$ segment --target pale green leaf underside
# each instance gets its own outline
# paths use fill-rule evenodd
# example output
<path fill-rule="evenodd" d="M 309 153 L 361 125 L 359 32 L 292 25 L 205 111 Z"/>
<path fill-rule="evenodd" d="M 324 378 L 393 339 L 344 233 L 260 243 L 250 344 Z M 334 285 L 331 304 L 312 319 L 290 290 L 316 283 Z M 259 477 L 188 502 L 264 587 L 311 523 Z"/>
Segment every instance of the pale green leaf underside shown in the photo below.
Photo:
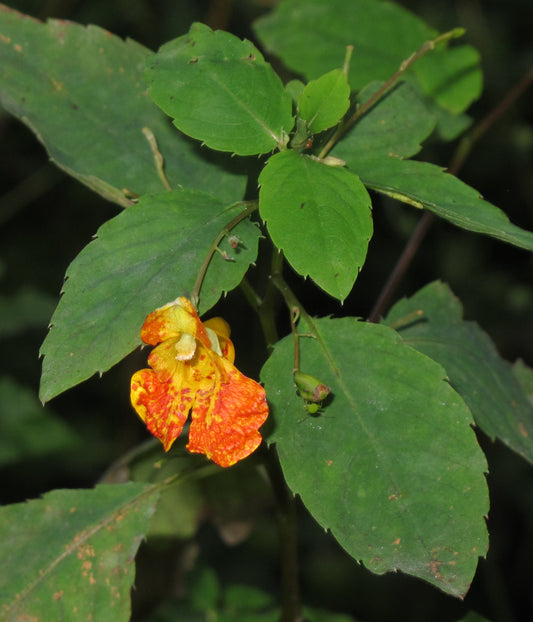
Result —
<path fill-rule="evenodd" d="M 246 180 L 228 167 L 224 168 L 206 160 L 191 141 L 182 136 L 167 123 L 167 119 L 148 97 L 143 77 L 145 61 L 151 51 L 131 40 L 123 40 L 96 26 L 84 26 L 64 21 L 50 20 L 45 24 L 0 5 L 0 101 L 5 108 L 31 128 L 45 147 L 53 161 L 66 172 L 108 199 L 124 206 L 131 204 L 123 190 L 138 194 L 163 191 L 164 187 L 157 173 L 149 143 L 141 131 L 146 126 L 153 132 L 165 162 L 166 175 L 171 186 L 193 187 L 212 192 L 229 201 L 240 200 Z"/>
<path fill-rule="evenodd" d="M 425 42 L 435 37 L 437 33 L 419 18 L 396 3 L 371 0 L 331 0 L 327 2 L 320 0 L 287 0 L 278 4 L 275 10 L 255 23 L 254 28 L 259 38 L 268 50 L 280 57 L 289 68 L 311 80 L 343 64 L 346 45 L 354 45 L 354 50 L 350 66 L 349 81 L 353 90 L 357 91 L 373 80 L 386 80 Z M 481 79 L 479 67 L 475 62 L 477 53 L 468 46 L 454 46 L 451 59 L 447 59 L 449 49 L 440 49 L 430 53 L 440 58 L 426 64 L 415 65 L 416 72 L 408 71 L 405 77 L 420 85 L 428 95 L 435 97 L 440 105 L 456 112 L 465 110 L 479 95 Z M 435 71 L 435 64 L 446 67 L 446 72 Z"/>
<path fill-rule="evenodd" d="M 341 320 L 322 319 L 314 322 L 319 338 L 300 338 L 302 371 L 314 375 L 332 388 L 331 398 L 317 417 L 310 416 L 291 381 L 294 362 L 292 335 L 281 341 L 261 372 L 276 428 L 269 440 L 276 444 L 284 473 L 291 490 L 300 496 L 315 519 L 332 533 L 349 554 L 373 572 L 382 573 L 397 569 L 424 579 L 450 594 L 464 596 L 475 572 L 478 558 L 487 551 L 487 534 L 484 518 L 488 510 L 488 496 L 485 478 L 486 462 L 470 427 L 472 420 L 468 408 L 447 382 L 444 369 L 427 357 L 408 347 L 392 329 L 346 318 Z M 299 329 L 305 333 L 309 328 L 301 323 Z"/>
<path fill-rule="evenodd" d="M 98 372 L 103 372 L 123 358 L 140 343 L 139 332 L 145 317 L 150 311 L 180 296 L 190 296 L 199 272 L 213 241 L 220 232 L 243 208 L 237 205 L 230 209 L 209 195 L 191 191 L 174 191 L 156 195 L 145 195 L 139 202 L 103 225 L 97 233 L 97 238 L 82 251 L 69 267 L 62 297 L 51 322 L 52 327 L 41 348 L 44 357 L 40 396 L 44 402 Z M 243 243 L 233 250 L 225 239 L 220 247 L 235 261 L 227 261 L 218 253 L 212 258 L 200 295 L 200 313 L 204 312 L 216 303 L 221 295 L 237 286 L 250 265 L 256 258 L 260 229 L 246 219 L 233 230 Z"/>
<path fill-rule="evenodd" d="M 303 276 L 310 276 L 317 285 L 336 298 L 344 300 L 350 291 L 365 260 L 369 241 L 373 230 L 369 196 L 357 176 L 340 167 L 330 167 L 313 158 L 289 150 L 272 156 L 260 176 L 260 216 L 266 221 L 269 233 L 277 247 L 283 250 L 287 259 L 296 271 Z"/>
<path fill-rule="evenodd" d="M 85 620 L 107 620 L 111 611 L 115 622 L 127 622 L 130 618 L 131 609 L 129 593 L 135 577 L 134 556 L 148 528 L 158 495 L 151 486 L 129 483 L 118 485 L 101 485 L 92 490 L 57 490 L 46 494 L 43 498 L 0 508 L 0 530 L 3 535 L 0 545 L 1 566 L 0 575 L 0 606 L 3 620 L 68 620 L 75 622 Z"/>
<path fill-rule="evenodd" d="M 482 199 L 478 192 L 438 166 L 423 162 L 393 158 L 369 160 L 355 159 L 346 162 L 357 173 L 368 188 L 381 192 L 398 200 L 427 210 L 461 228 L 493 237 L 509 244 L 533 251 L 533 233 L 512 224 L 504 213 L 497 207 Z"/>
<path fill-rule="evenodd" d="M 174 119 L 175 125 L 186 134 L 200 140 L 213 149 L 244 155 L 265 153 L 274 150 L 293 127 L 292 103 L 280 79 L 253 44 L 224 31 L 213 31 L 203 24 L 194 24 L 189 33 L 163 45 L 157 53 L 148 59 L 146 74 L 150 95 L 156 104 Z"/>
<path fill-rule="evenodd" d="M 468 405 L 478 426 L 492 439 L 498 438 L 533 464 L 533 407 L 513 373 L 509 364 L 500 357 L 489 337 L 475 323 L 463 321 L 461 305 L 446 285 L 436 282 L 425 287 L 410 298 L 399 301 L 388 314 L 385 322 L 390 325 L 419 311 L 421 316 L 403 327 L 399 327 L 400 334 L 406 343 L 434 359 L 446 369 L 452 385 Z"/>

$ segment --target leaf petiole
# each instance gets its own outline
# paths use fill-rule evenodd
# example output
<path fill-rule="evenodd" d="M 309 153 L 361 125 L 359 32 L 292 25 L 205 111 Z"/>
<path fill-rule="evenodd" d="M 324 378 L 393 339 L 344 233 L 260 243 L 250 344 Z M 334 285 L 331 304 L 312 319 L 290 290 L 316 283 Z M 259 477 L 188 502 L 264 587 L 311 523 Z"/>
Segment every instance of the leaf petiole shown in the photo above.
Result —
<path fill-rule="evenodd" d="M 159 150 L 155 136 L 150 128 L 146 127 L 142 127 L 142 132 L 149 144 L 152 152 L 157 173 L 165 188 L 165 189 L 170 191 L 172 189 L 168 181 L 164 171 L 164 160 L 162 155 Z"/>
<path fill-rule="evenodd" d="M 258 209 L 258 201 L 250 201 L 242 203 L 248 206 L 239 214 L 235 217 L 222 229 L 213 242 L 210 247 L 206 257 L 201 267 L 191 295 L 191 300 L 197 309 L 200 292 L 207 270 L 214 254 L 220 252 L 225 260 L 232 260 L 225 255 L 218 247 L 223 238 L 230 235 L 231 230 L 251 214 Z"/>

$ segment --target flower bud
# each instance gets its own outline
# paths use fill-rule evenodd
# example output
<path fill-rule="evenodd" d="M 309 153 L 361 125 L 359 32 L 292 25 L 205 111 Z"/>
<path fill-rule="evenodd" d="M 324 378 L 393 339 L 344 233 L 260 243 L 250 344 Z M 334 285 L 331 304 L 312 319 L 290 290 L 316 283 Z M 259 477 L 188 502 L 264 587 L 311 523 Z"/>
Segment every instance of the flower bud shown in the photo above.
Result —
<path fill-rule="evenodd" d="M 313 376 L 298 371 L 294 371 L 294 380 L 300 394 L 306 401 L 316 404 L 320 403 L 328 396 L 331 391 L 331 388 Z"/>

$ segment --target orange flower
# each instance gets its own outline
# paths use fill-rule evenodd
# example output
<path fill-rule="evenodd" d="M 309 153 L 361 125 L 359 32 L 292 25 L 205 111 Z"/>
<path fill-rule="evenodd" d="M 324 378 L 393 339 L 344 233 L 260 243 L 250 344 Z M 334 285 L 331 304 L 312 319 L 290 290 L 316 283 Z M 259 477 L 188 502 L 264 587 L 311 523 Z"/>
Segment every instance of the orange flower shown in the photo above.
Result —
<path fill-rule="evenodd" d="M 141 330 L 141 337 L 145 343 L 155 346 L 147 361 L 152 369 L 142 369 L 134 374 L 131 381 L 131 403 L 152 434 L 159 438 L 167 452 L 181 432 L 191 410 L 192 414 L 187 448 L 192 452 L 202 453 L 221 466 L 227 467 L 248 456 L 259 446 L 262 438 L 258 430 L 269 414 L 263 387 L 237 370 L 233 364 L 235 354 L 228 324 L 221 318 L 215 318 L 202 323 L 192 303 L 187 298 L 181 297 L 148 314 Z"/>

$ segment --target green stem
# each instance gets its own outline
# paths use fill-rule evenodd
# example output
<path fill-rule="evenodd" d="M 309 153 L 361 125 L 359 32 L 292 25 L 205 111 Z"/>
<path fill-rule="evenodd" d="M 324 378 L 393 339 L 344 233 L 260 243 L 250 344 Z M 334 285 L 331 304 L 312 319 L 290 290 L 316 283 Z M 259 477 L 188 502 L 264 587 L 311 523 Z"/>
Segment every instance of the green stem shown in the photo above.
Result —
<path fill-rule="evenodd" d="M 294 367 L 293 372 L 299 371 L 300 365 L 300 345 L 299 343 L 300 335 L 297 331 L 296 324 L 300 319 L 304 321 L 309 331 L 308 336 L 313 337 L 322 343 L 313 319 L 307 312 L 294 293 L 288 285 L 280 272 L 272 273 L 271 281 L 281 293 L 290 312 L 291 330 L 294 340 Z"/>
<path fill-rule="evenodd" d="M 222 229 L 213 242 L 209 249 L 205 260 L 201 267 L 191 295 L 191 300 L 196 307 L 198 307 L 199 295 L 206 273 L 213 256 L 217 251 L 219 245 L 223 238 L 227 236 L 231 230 L 251 214 L 258 209 L 258 201 L 250 201 L 245 209 L 235 217 Z"/>
<path fill-rule="evenodd" d="M 399 78 L 417 61 L 428 52 L 434 49 L 437 44 L 456 38 L 464 34 L 464 30 L 460 28 L 456 28 L 433 39 L 425 42 L 419 49 L 408 58 L 402 62 L 399 68 L 382 86 L 373 96 L 359 107 L 352 116 L 345 122 L 340 124 L 335 132 L 323 148 L 318 157 L 321 159 L 325 157 L 334 146 L 347 131 L 392 88 Z"/>
<path fill-rule="evenodd" d="M 275 285 L 282 295 L 289 309 L 294 315 L 297 311 L 298 316 L 305 321 L 313 335 L 317 337 L 312 317 L 308 313 L 285 281 L 281 273 L 273 273 L 271 277 L 271 281 Z"/>
<path fill-rule="evenodd" d="M 297 330 L 297 323 L 299 316 L 299 310 L 295 308 L 290 310 L 290 315 L 291 331 L 293 336 L 294 342 L 294 360 L 293 373 L 299 371 L 300 367 L 300 351 L 299 336 Z"/>
<path fill-rule="evenodd" d="M 262 299 L 245 277 L 239 286 L 241 290 L 250 306 L 257 314 L 268 351 L 270 351 L 278 339 L 278 335 L 275 321 L 275 317 L 271 307 L 267 302 L 267 298 Z"/>
<path fill-rule="evenodd" d="M 272 351 L 274 345 L 279 339 L 276 323 L 276 314 L 275 309 L 278 302 L 278 292 L 269 279 L 265 293 L 260 305 L 256 308 L 262 328 L 268 352 Z M 271 270 L 271 274 L 277 273 L 283 271 L 283 254 L 273 245 L 272 249 Z"/>

